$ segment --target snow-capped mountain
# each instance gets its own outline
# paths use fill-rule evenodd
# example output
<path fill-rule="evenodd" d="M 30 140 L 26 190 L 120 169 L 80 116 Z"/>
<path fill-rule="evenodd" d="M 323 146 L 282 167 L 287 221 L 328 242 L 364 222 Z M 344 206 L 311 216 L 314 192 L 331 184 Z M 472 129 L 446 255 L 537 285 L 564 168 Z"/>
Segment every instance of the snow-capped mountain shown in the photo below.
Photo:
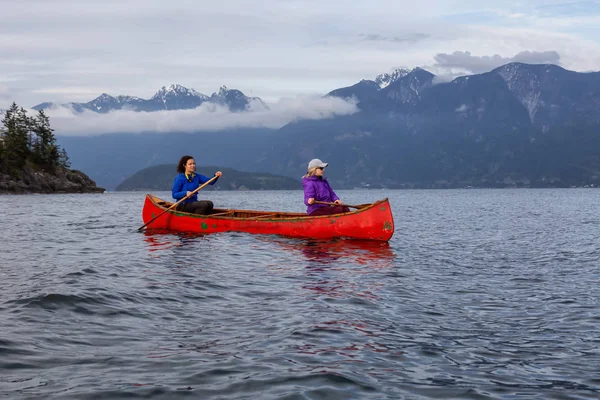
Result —
<path fill-rule="evenodd" d="M 531 122 L 549 127 L 563 119 L 565 115 L 564 110 L 573 110 L 571 118 L 577 113 L 583 112 L 586 117 L 600 121 L 600 73 L 579 73 L 567 70 L 555 65 L 549 64 L 532 65 L 521 63 L 511 63 L 495 69 L 492 73 L 500 75 L 510 90 L 527 110 Z"/>
<path fill-rule="evenodd" d="M 375 83 L 382 89 L 388 86 L 392 83 L 408 75 L 411 71 L 407 69 L 393 69 L 390 73 L 386 73 L 378 74 L 375 79 Z"/>
<path fill-rule="evenodd" d="M 87 107 L 84 108 L 90 109 L 96 112 L 102 113 L 106 113 L 112 109 L 118 109 L 122 108 L 123 104 L 116 98 L 105 93 L 103 93 L 98 97 L 90 102 L 86 103 Z"/>
<path fill-rule="evenodd" d="M 371 80 L 366 80 L 364 79 L 356 84 L 351 86 L 338 89 L 332 91 L 325 96 L 337 97 L 347 99 L 352 99 L 356 100 L 360 103 L 367 104 L 371 100 L 375 99 L 379 95 L 380 87 L 377 83 Z"/>
<path fill-rule="evenodd" d="M 166 110 L 189 109 L 196 108 L 204 102 L 209 100 L 209 97 L 193 89 L 189 89 L 177 84 L 175 84 L 167 87 L 163 86 L 156 92 L 150 100 L 155 104 L 162 105 L 161 109 Z"/>
<path fill-rule="evenodd" d="M 383 96 L 397 104 L 411 104 L 413 105 L 420 101 L 423 91 L 432 86 L 432 82 L 435 75 L 421 68 L 417 67 L 410 71 L 405 70 L 398 74 L 396 79 L 392 80 L 388 85 L 381 90 Z"/>
<path fill-rule="evenodd" d="M 162 100 L 175 97 L 200 97 L 206 100 L 208 99 L 208 96 L 202 94 L 193 89 L 189 89 L 182 86 L 178 84 L 173 84 L 167 87 L 162 86 L 155 94 L 151 99 L 160 99 Z"/>
<path fill-rule="evenodd" d="M 244 95 L 241 91 L 234 89 L 229 89 L 224 85 L 220 87 L 219 92 L 213 93 L 209 99 L 210 102 L 222 105 L 227 105 L 231 111 L 248 111 L 250 106 L 254 110 L 258 110 L 263 109 L 267 110 L 270 108 L 258 97 L 249 97 Z"/>
<path fill-rule="evenodd" d="M 165 110 L 172 110 L 193 109 L 205 102 L 226 106 L 232 111 L 249 111 L 251 103 L 254 107 L 256 104 L 268 110 L 267 106 L 259 97 L 247 97 L 241 91 L 233 89 L 229 90 L 223 85 L 218 93 L 214 93 L 210 97 L 197 91 L 178 84 L 173 84 L 168 86 L 163 86 L 149 99 L 143 99 L 138 97 L 121 95 L 114 97 L 105 93 L 87 103 L 68 103 L 63 105 L 71 108 L 76 112 L 82 112 L 87 110 L 99 113 L 107 113 L 111 111 L 124 109 L 128 110 L 149 112 Z M 45 102 L 32 107 L 34 110 L 46 109 L 59 106 L 50 102 Z"/>
<path fill-rule="evenodd" d="M 358 83 L 352 86 L 334 90 L 327 95 L 336 97 L 347 98 L 354 98 L 359 102 L 359 106 L 364 109 L 387 109 L 393 104 L 416 104 L 419 100 L 423 91 L 432 85 L 432 82 L 435 75 L 419 67 L 410 70 L 402 69 L 397 69 L 388 74 L 383 74 L 377 75 L 375 81 L 369 80 L 362 80 Z"/>
<path fill-rule="evenodd" d="M 357 99 L 360 112 L 318 120 L 301 120 L 285 125 L 272 135 L 261 129 L 241 128 L 233 131 L 203 132 L 200 140 L 188 140 L 189 135 L 180 135 L 181 140 L 174 140 L 174 132 L 162 135 L 121 135 L 117 141 L 113 135 L 60 137 L 63 147 L 69 148 L 69 156 L 76 168 L 91 172 L 90 176 L 104 187 L 114 187 L 124 176 L 150 165 L 177 159 L 184 151 L 189 154 L 202 154 L 202 163 L 233 166 L 250 171 L 274 170 L 281 174 L 297 177 L 304 173 L 307 159 L 318 156 L 332 164 L 327 177 L 341 187 L 353 188 L 367 183 L 372 187 L 404 188 L 467 187 L 564 187 L 589 185 L 600 186 L 600 72 L 583 73 L 566 70 L 558 66 L 511 63 L 486 73 L 459 77 L 449 82 L 433 83 L 433 74 L 417 67 L 383 87 L 373 80 L 363 80 L 351 86 L 332 91 L 329 96 Z M 208 101 L 235 107 L 235 100 L 244 100 L 237 91 L 220 88 Z M 206 152 L 206 148 L 215 148 L 227 142 L 227 152 Z"/>

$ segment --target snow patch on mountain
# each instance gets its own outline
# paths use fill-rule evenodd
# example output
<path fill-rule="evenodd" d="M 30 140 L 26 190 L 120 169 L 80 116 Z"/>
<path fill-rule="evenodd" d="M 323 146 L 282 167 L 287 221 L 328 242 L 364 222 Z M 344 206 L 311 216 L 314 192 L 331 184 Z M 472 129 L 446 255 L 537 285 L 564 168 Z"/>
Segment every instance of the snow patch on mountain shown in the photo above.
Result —
<path fill-rule="evenodd" d="M 407 69 L 397 68 L 388 73 L 384 73 L 376 75 L 375 81 L 378 85 L 380 89 L 386 88 L 388 86 L 392 83 L 408 75 L 411 71 Z"/>
<path fill-rule="evenodd" d="M 193 89 L 189 89 L 181 85 L 177 84 L 172 84 L 167 87 L 163 86 L 157 91 L 151 99 L 158 99 L 165 100 L 170 97 L 183 96 L 194 97 L 198 97 L 204 100 L 208 100 L 209 97 Z"/>
<path fill-rule="evenodd" d="M 499 68 L 495 70 L 505 81 L 512 92 L 516 94 L 521 103 L 526 107 L 531 122 L 534 122 L 540 103 L 541 92 L 540 91 L 540 77 L 528 68 L 525 64 L 515 63 L 511 63 Z M 544 72 L 551 72 L 547 67 Z"/>

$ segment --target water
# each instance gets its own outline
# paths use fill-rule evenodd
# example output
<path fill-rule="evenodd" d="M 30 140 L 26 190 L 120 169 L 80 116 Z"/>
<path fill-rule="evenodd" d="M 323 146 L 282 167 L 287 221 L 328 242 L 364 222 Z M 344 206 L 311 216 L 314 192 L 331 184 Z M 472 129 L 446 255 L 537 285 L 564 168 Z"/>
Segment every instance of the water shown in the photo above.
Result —
<path fill-rule="evenodd" d="M 109 398 L 320 399 L 519 398 L 596 399 L 600 397 L 600 213 L 600 190 L 557 190 L 339 191 L 349 205 L 390 197 L 397 229 L 389 245 L 346 241 L 323 242 L 236 233 L 196 236 L 138 233 L 144 193 L 109 193 L 101 195 L 56 195 L 0 196 L 0 399 L 43 398 L 78 399 Z M 301 192 L 204 192 L 220 207 L 302 211 Z M 154 193 L 168 200 L 169 193 Z"/>

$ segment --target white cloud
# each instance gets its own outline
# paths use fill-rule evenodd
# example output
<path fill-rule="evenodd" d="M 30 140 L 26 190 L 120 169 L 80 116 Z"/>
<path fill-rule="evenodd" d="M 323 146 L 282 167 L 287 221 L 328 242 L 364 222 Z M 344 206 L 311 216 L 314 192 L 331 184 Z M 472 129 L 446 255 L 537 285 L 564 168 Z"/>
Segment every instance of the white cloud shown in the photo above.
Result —
<path fill-rule="evenodd" d="M 239 127 L 262 127 L 275 129 L 295 120 L 308 119 L 322 119 L 329 118 L 339 115 L 348 115 L 358 111 L 356 103 L 332 97 L 304 97 L 284 98 L 275 103 L 269 104 L 270 110 L 265 110 L 260 107 L 251 107 L 254 111 L 237 113 L 231 112 L 226 108 L 209 103 L 203 103 L 200 107 L 190 110 L 178 110 L 151 112 L 139 112 L 119 110 L 104 114 L 100 114 L 89 111 L 77 114 L 67 107 L 57 107 L 46 111 L 51 120 L 51 124 L 57 135 L 68 135 L 72 136 L 127 132 L 136 133 L 167 132 L 195 132 L 211 130 L 220 130 Z"/>

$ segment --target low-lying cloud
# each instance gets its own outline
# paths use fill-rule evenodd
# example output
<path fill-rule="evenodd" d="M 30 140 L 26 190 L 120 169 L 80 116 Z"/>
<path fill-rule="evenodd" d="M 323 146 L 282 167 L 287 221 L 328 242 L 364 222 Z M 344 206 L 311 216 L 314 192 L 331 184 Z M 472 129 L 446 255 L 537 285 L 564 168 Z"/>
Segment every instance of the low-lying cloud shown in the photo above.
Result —
<path fill-rule="evenodd" d="M 503 57 L 497 54 L 490 56 L 474 56 L 468 51 L 456 51 L 451 54 L 445 53 L 438 53 L 434 58 L 436 62 L 435 67 L 443 69 L 460 69 L 472 73 L 484 73 L 511 62 L 520 62 L 534 64 L 553 64 L 560 65 L 560 56 L 558 52 L 554 51 L 523 51 L 518 53 L 512 57 Z"/>
<path fill-rule="evenodd" d="M 75 114 L 72 109 L 63 106 L 47 110 L 52 125 L 57 135 L 72 136 L 86 136 L 107 133 L 147 133 L 190 132 L 211 131 L 245 127 L 278 129 L 291 121 L 323 119 L 352 114 L 358 111 L 356 102 L 332 97 L 299 97 L 282 99 L 275 103 L 269 104 L 270 110 L 265 110 L 261 107 L 253 107 L 251 103 L 249 112 L 231 112 L 228 108 L 209 103 L 204 103 L 195 109 L 148 112 L 138 112 L 126 110 L 119 110 L 103 114 L 87 111 Z"/>

